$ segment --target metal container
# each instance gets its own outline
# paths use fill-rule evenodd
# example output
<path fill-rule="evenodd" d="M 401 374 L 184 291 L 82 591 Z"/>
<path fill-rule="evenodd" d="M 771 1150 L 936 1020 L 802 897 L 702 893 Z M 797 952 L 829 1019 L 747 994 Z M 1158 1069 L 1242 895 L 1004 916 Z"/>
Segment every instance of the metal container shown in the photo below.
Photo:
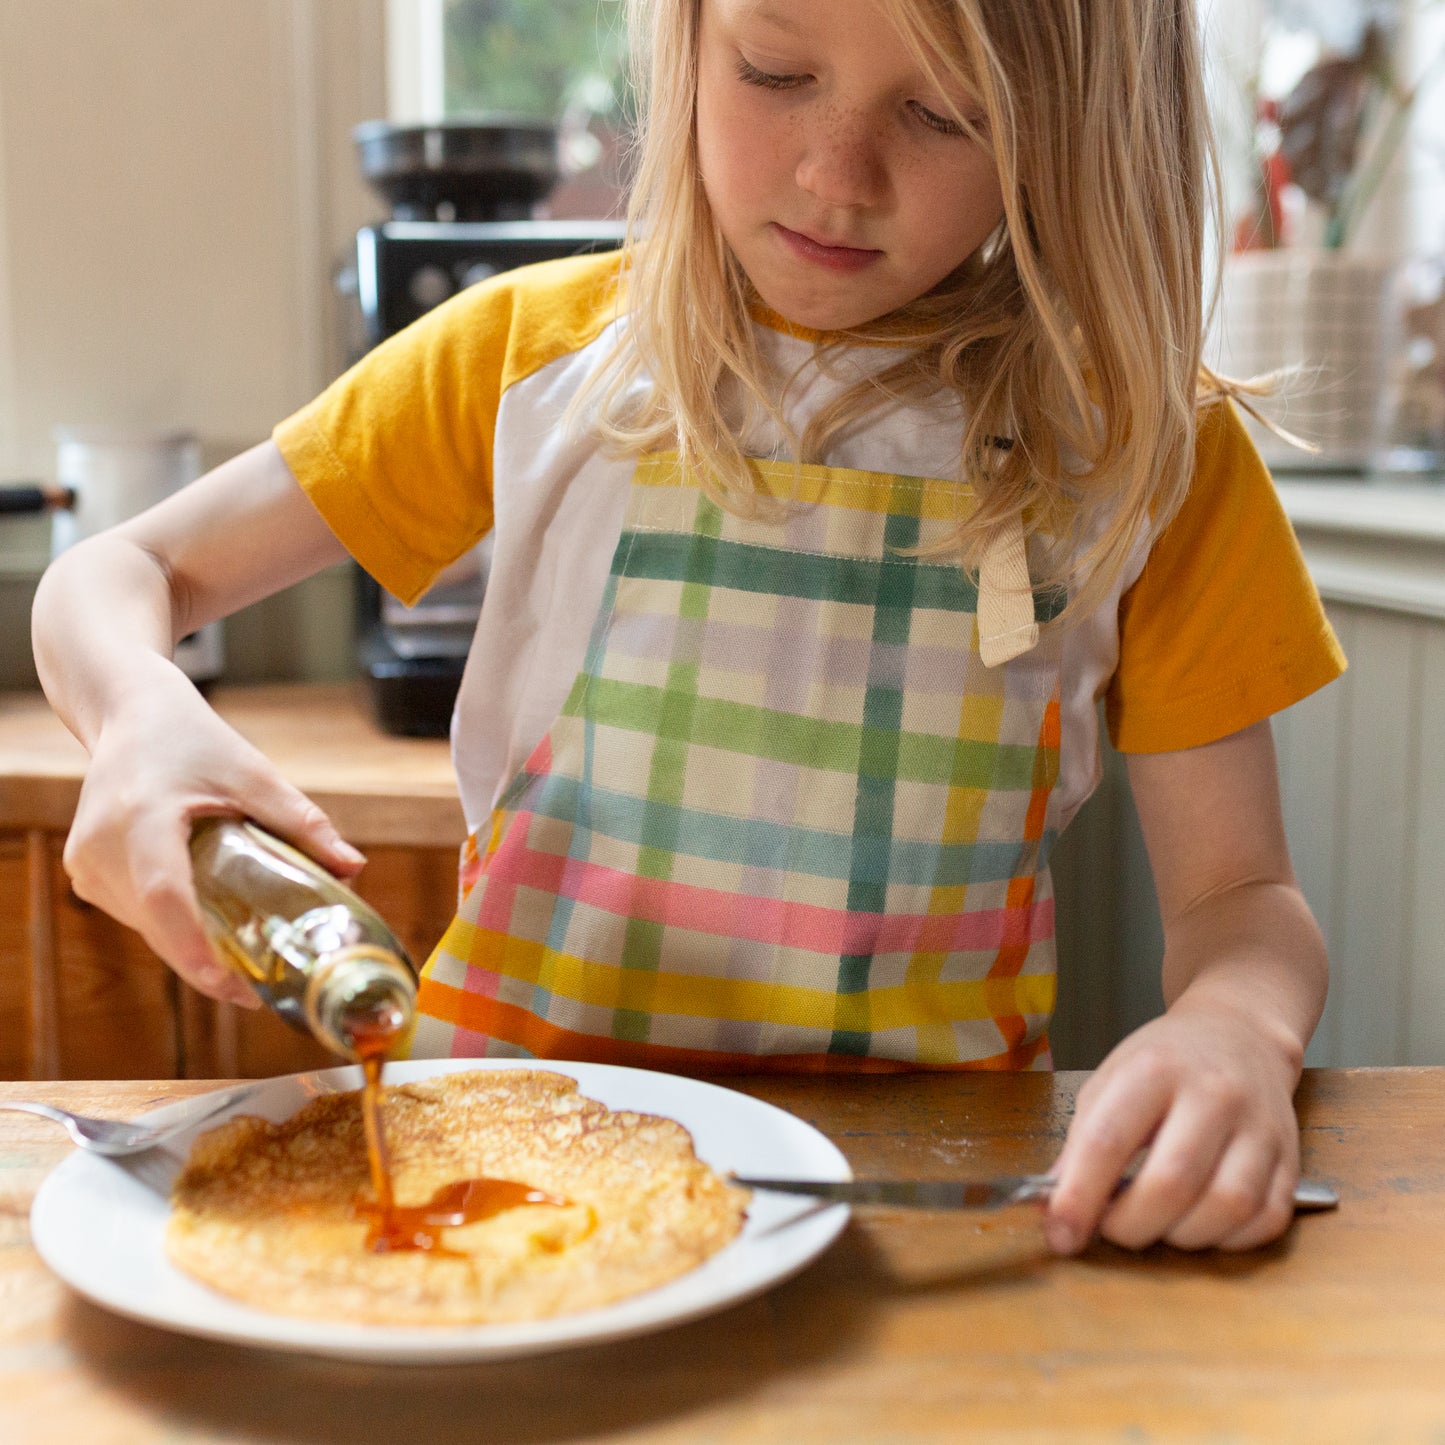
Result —
<path fill-rule="evenodd" d="M 363 176 L 386 201 L 396 220 L 504 220 L 530 217 L 534 205 L 550 191 L 559 177 L 558 130 L 554 124 L 505 116 L 485 116 L 470 120 L 405 125 L 382 121 L 367 121 L 352 130 Z"/>
<path fill-rule="evenodd" d="M 201 475 L 199 439 L 187 431 L 150 432 L 87 426 L 55 427 L 57 483 L 74 498 L 71 506 L 55 512 L 52 527 L 52 554 L 125 521 L 156 504 Z M 224 662 L 221 624 L 216 621 L 181 639 L 175 650 L 175 662 L 197 683 L 209 682 L 219 676 Z"/>

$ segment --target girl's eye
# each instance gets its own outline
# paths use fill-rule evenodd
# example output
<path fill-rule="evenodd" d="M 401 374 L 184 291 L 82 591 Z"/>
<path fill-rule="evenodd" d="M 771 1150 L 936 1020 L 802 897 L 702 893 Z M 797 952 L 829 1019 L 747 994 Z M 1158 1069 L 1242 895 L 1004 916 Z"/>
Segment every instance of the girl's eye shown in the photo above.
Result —
<path fill-rule="evenodd" d="M 959 125 L 951 119 L 941 116 L 919 103 L 915 101 L 909 103 L 910 109 L 924 125 L 942 134 L 952 136 L 963 136 L 968 133 Z"/>
<path fill-rule="evenodd" d="M 740 57 L 737 64 L 737 73 L 740 80 L 747 84 L 773 90 L 785 90 L 794 88 L 806 82 L 810 77 L 805 74 L 777 74 L 764 71 L 753 65 L 744 58 Z"/>

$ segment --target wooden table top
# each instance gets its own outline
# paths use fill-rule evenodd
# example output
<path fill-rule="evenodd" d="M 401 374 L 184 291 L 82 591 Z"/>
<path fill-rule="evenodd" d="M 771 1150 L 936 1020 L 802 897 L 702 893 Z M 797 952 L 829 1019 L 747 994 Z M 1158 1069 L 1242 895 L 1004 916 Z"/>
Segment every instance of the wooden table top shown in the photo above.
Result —
<path fill-rule="evenodd" d="M 1247 1255 L 1189 1255 L 1161 1248 L 1136 1256 L 1101 1245 L 1070 1261 L 1048 1256 L 1032 1207 L 986 1216 L 862 1212 L 820 1261 L 765 1295 L 709 1318 L 631 1341 L 487 1365 L 388 1369 L 271 1354 L 179 1336 L 115 1317 L 77 1297 L 50 1275 L 28 1244 L 28 1207 L 44 1174 L 69 1151 L 57 1127 L 24 1115 L 0 1115 L 0 1438 L 13 1445 L 35 1442 L 419 1442 L 423 1445 L 482 1440 L 510 1445 L 560 1441 L 845 1445 L 855 1442 L 1104 1441 L 1437 1442 L 1445 1437 L 1445 1069 L 1310 1071 L 1298 1095 L 1306 1170 L 1336 1186 L 1343 1202 L 1337 1213 L 1301 1218 L 1278 1245 Z M 858 1173 L 941 1176 L 1042 1169 L 1055 1154 L 1081 1076 L 996 1074 L 826 1080 L 768 1077 L 729 1082 L 809 1119 L 842 1146 Z M 40 1097 L 84 1111 L 126 1114 L 214 1086 L 200 1083 L 0 1084 L 0 1098 Z"/>
<path fill-rule="evenodd" d="M 288 684 L 216 689 L 210 699 L 218 712 L 277 764 L 282 773 L 330 814 L 342 834 L 359 846 L 458 846 L 466 835 L 447 743 L 443 740 L 391 737 L 373 723 L 358 685 Z M 0 830 L 69 830 L 88 757 L 38 692 L 0 693 Z"/>

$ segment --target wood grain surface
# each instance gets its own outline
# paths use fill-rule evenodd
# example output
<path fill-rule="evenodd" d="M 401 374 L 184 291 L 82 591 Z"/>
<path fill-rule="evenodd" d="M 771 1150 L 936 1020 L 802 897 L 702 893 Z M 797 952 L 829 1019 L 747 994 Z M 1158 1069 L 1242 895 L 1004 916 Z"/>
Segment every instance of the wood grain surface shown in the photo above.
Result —
<path fill-rule="evenodd" d="M 218 713 L 276 763 L 285 776 L 327 811 L 341 832 L 364 847 L 376 845 L 458 848 L 466 833 L 446 743 L 440 740 L 390 737 L 376 728 L 355 685 L 290 684 L 258 687 L 216 689 L 208 698 Z M 63 834 L 69 829 L 87 760 L 83 749 L 56 718 L 39 692 L 0 693 L 0 828 L 7 830 L 43 829 Z"/>
<path fill-rule="evenodd" d="M 633 1341 L 489 1365 L 407 1368 L 344 1365 L 206 1343 L 114 1317 L 73 1295 L 47 1272 L 28 1245 L 27 1209 L 43 1174 L 69 1150 L 58 1130 L 36 1119 L 0 1114 L 0 1436 L 9 1445 L 49 1442 L 298 1442 L 302 1445 L 606 1442 L 850 1445 L 854 1442 L 1344 1442 L 1371 1445 L 1445 1440 L 1445 1069 L 1309 1072 L 1298 1095 L 1306 1169 L 1336 1186 L 1343 1201 L 1337 1213 L 1301 1218 L 1277 1245 L 1243 1256 L 1152 1250 L 1136 1256 L 1102 1245 L 1066 1262 L 1048 1257 L 1032 1207 L 989 1216 L 860 1212 L 829 1253 L 793 1280 L 716 1316 Z M 722 1081 L 804 1116 L 840 1144 L 858 1173 L 953 1177 L 1046 1166 L 1058 1147 L 1082 1075 L 990 1075 L 821 1080 L 766 1078 Z M 126 1115 L 204 1086 L 138 1082 L 125 1084 L 0 1085 L 0 1098 L 39 1094 L 72 1107 Z"/>

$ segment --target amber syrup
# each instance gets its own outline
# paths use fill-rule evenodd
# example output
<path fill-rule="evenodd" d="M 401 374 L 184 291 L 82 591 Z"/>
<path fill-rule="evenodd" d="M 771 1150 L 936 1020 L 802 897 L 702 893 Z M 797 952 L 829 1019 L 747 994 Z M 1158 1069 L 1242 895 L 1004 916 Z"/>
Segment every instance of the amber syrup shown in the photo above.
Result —
<path fill-rule="evenodd" d="M 479 1222 L 519 1205 L 567 1206 L 570 1202 L 523 1183 L 484 1177 L 456 1181 L 438 1190 L 424 1205 L 398 1206 L 395 1201 L 382 1107 L 382 1075 L 386 1055 L 395 1035 L 377 1028 L 353 1033 L 364 1076 L 361 1104 L 373 1198 L 358 1198 L 354 1213 L 368 1221 L 366 1245 L 372 1252 L 421 1251 L 451 1255 L 441 1242 L 441 1229 Z"/>

